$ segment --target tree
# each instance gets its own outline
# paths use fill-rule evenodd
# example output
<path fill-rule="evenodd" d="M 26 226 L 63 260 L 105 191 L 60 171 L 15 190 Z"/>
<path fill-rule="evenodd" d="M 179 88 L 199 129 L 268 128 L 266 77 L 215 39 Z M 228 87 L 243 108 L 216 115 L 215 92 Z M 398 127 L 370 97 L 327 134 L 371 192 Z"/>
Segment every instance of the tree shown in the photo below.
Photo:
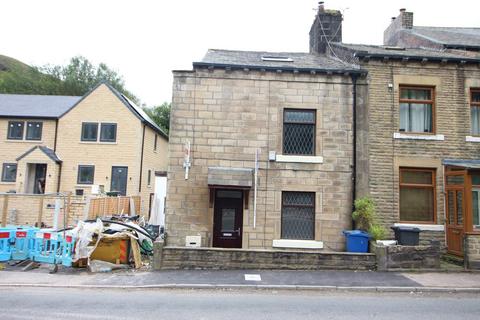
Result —
<path fill-rule="evenodd" d="M 76 95 L 81 96 L 83 95 L 95 87 L 100 81 L 106 81 L 111 84 L 114 88 L 126 95 L 130 99 L 139 105 L 139 99 L 133 94 L 125 88 L 123 77 L 113 70 L 108 67 L 105 63 L 101 63 L 97 66 L 93 65 L 87 58 L 80 56 L 76 56 L 71 59 L 68 65 L 64 66 L 58 65 L 48 65 L 38 68 L 38 70 L 57 79 L 61 80 L 62 84 L 62 94 L 67 95 Z"/>
<path fill-rule="evenodd" d="M 170 116 L 171 104 L 167 102 L 165 102 L 159 106 L 155 106 L 151 108 L 146 107 L 144 110 L 155 122 L 158 125 L 168 134 L 169 130 Z"/>

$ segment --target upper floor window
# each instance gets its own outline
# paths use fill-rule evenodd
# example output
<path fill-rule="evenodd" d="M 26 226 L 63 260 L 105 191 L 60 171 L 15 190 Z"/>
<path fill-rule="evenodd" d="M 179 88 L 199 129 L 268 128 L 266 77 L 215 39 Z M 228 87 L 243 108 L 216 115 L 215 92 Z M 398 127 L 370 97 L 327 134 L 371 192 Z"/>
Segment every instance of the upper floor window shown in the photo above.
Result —
<path fill-rule="evenodd" d="M 421 133 L 434 133 L 434 89 L 430 87 L 404 87 L 400 86 L 400 131 L 404 132 Z"/>
<path fill-rule="evenodd" d="M 24 126 L 24 122 L 22 121 L 9 121 L 8 124 L 8 133 L 7 137 L 8 139 L 17 140 L 22 140 L 23 138 Z"/>
<path fill-rule="evenodd" d="M 480 135 L 480 89 L 471 89 L 470 94 L 470 103 L 471 109 L 470 107 L 471 117 L 471 134 L 474 135 Z"/>
<path fill-rule="evenodd" d="M 316 110 L 284 109 L 283 126 L 283 154 L 288 155 L 315 155 L 315 144 Z"/>
<path fill-rule="evenodd" d="M 41 140 L 42 132 L 42 126 L 43 126 L 42 122 L 27 122 L 26 140 Z"/>
<path fill-rule="evenodd" d="M 281 225 L 281 235 L 282 239 L 313 240 L 314 238 L 315 212 L 315 192 L 282 192 L 282 202 Z"/>
<path fill-rule="evenodd" d="M 117 124 L 113 123 L 101 123 L 100 141 L 103 142 L 115 142 L 116 140 Z"/>
<path fill-rule="evenodd" d="M 435 223 L 435 169 L 400 168 L 400 220 L 407 222 L 426 222 Z"/>
<path fill-rule="evenodd" d="M 97 141 L 98 131 L 98 123 L 86 122 L 82 123 L 81 141 Z"/>
<path fill-rule="evenodd" d="M 3 165 L 2 172 L 2 179 L 0 179 L 4 182 L 14 182 L 16 181 L 17 165 L 17 164 L 8 163 L 4 163 Z"/>

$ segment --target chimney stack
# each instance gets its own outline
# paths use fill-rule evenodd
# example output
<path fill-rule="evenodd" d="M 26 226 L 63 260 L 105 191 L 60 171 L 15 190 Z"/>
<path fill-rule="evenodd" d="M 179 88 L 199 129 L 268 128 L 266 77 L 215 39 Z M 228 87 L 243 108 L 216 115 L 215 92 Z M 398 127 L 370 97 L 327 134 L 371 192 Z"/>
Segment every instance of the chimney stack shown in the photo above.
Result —
<path fill-rule="evenodd" d="M 384 45 L 394 46 L 398 45 L 398 33 L 402 30 L 409 29 L 413 29 L 413 12 L 408 12 L 405 8 L 401 8 L 399 16 L 396 18 L 392 18 L 391 23 L 388 28 L 384 32 Z"/>
<path fill-rule="evenodd" d="M 328 46 L 328 42 L 342 42 L 342 22 L 343 18 L 341 12 L 337 10 L 326 10 L 323 1 L 319 3 L 318 11 L 310 30 L 310 53 L 325 54 Z"/>

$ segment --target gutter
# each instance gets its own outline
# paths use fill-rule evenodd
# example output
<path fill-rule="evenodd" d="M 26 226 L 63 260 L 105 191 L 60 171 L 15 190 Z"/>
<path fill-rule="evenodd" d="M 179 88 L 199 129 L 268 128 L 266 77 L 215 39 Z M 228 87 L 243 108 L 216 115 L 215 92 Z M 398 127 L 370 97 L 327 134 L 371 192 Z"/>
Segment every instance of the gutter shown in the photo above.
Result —
<path fill-rule="evenodd" d="M 233 64 L 212 63 L 202 62 L 194 62 L 192 67 L 216 68 L 236 70 L 243 70 L 247 69 L 252 70 L 269 71 L 273 71 L 275 72 L 279 70 L 288 72 L 315 73 L 338 74 L 351 74 L 366 75 L 368 71 L 360 69 L 335 69 L 313 68 L 315 67 L 309 68 L 288 67 L 280 66 L 277 67 L 273 66 L 257 66 L 253 65 Z"/>
<path fill-rule="evenodd" d="M 386 58 L 393 59 L 404 60 L 402 59 L 417 61 L 426 61 L 445 62 L 449 62 L 468 63 L 466 62 L 475 63 L 480 63 L 480 59 L 470 58 L 449 57 L 427 56 L 410 55 L 388 54 L 375 53 L 361 52 L 355 52 L 353 57 L 364 58 L 375 58 L 382 59 Z"/>

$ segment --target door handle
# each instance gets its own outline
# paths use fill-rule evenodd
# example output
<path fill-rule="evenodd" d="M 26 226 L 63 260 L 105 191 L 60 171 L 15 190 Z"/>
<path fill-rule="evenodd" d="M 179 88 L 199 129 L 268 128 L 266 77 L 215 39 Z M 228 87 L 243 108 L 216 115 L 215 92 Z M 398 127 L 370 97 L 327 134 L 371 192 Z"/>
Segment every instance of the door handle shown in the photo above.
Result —
<path fill-rule="evenodd" d="M 241 228 L 239 227 L 238 229 L 233 232 L 236 232 L 239 236 L 241 233 Z"/>

